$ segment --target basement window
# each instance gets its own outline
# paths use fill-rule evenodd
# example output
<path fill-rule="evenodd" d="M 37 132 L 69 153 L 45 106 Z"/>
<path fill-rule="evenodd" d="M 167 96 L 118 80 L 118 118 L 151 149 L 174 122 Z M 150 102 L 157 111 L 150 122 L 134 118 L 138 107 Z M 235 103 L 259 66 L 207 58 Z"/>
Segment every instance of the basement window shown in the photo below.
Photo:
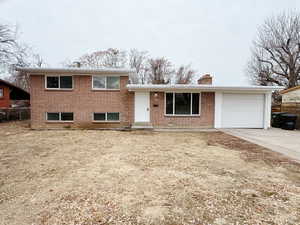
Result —
<path fill-rule="evenodd" d="M 100 90 L 104 89 L 111 90 L 116 90 L 120 89 L 120 77 L 116 76 L 93 76 L 92 79 L 92 86 L 94 90 Z"/>
<path fill-rule="evenodd" d="M 73 122 L 74 118 L 74 113 L 72 112 L 47 112 L 47 121 L 60 122 Z"/>
<path fill-rule="evenodd" d="M 62 76 L 58 75 L 60 76 L 46 76 L 46 81 L 45 79 L 46 85 L 45 83 L 46 89 L 73 89 L 73 77 L 71 76 Z"/>
<path fill-rule="evenodd" d="M 166 108 L 165 109 L 165 114 L 167 115 L 180 116 L 195 116 L 200 115 L 200 93 L 165 93 L 165 104 Z"/>
<path fill-rule="evenodd" d="M 74 117 L 73 119 L 73 113 L 71 112 L 62 112 L 64 113 L 60 113 L 60 120 L 63 121 L 73 121 Z"/>
<path fill-rule="evenodd" d="M 93 120 L 96 122 L 111 122 L 109 121 L 114 122 L 119 122 L 120 118 L 120 113 L 118 112 L 107 112 L 103 113 L 94 113 L 93 116 Z"/>

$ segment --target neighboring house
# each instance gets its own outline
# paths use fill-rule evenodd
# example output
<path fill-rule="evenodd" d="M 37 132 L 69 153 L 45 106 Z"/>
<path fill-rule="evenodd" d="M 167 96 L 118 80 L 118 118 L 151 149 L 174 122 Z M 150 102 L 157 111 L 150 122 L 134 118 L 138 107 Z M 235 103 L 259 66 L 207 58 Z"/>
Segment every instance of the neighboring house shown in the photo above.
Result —
<path fill-rule="evenodd" d="M 0 109 L 5 109 L 10 108 L 19 104 L 25 104 L 29 105 L 30 95 L 28 92 L 8 82 L 1 79 L 0 80 Z"/>
<path fill-rule="evenodd" d="M 286 112 L 294 114 L 297 114 L 298 117 L 296 125 L 296 128 L 300 129 L 300 86 L 297 86 L 295 87 L 280 91 L 281 97 L 282 95 L 282 102 L 280 107 L 280 111 L 282 112 Z"/>
<path fill-rule="evenodd" d="M 72 68 L 61 69 L 37 68 L 17 68 L 17 70 L 30 74 L 31 92 L 31 128 L 51 128 L 64 127 L 93 128 L 121 128 L 128 127 L 139 128 L 143 127 L 168 128 L 270 128 L 271 94 L 273 90 L 281 90 L 281 87 L 248 86 L 230 86 L 212 85 L 212 76 L 206 75 L 199 79 L 198 84 L 178 85 L 129 84 L 129 75 L 136 72 L 132 70 L 120 69 L 94 69 Z"/>
<path fill-rule="evenodd" d="M 300 103 L 300 86 L 297 86 L 295 87 L 284 90 L 283 89 L 280 93 L 282 96 L 282 103 Z"/>

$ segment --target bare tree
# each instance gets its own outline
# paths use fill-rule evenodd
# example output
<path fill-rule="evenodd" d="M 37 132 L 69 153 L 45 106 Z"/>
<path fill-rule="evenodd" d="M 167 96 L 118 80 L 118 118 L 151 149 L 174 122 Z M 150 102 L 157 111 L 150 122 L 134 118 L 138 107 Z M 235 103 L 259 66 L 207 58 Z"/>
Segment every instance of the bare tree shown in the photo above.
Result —
<path fill-rule="evenodd" d="M 79 61 L 82 66 L 93 68 L 101 68 L 105 67 L 116 68 L 120 68 L 125 67 L 126 61 L 127 63 L 126 51 L 110 48 L 108 49 L 103 51 L 97 51 L 90 54 L 86 54 L 79 58 L 78 63 Z"/>
<path fill-rule="evenodd" d="M 23 72 L 19 72 L 15 71 L 15 67 L 41 67 L 46 65 L 46 64 L 43 59 L 39 54 L 34 53 L 32 49 L 28 46 L 24 44 L 17 44 L 16 47 L 14 54 L 14 58 L 15 58 L 14 62 L 10 65 L 10 75 L 9 80 L 12 82 L 16 85 L 26 90 L 30 90 L 30 83 L 29 76 L 27 73 Z"/>
<path fill-rule="evenodd" d="M 181 66 L 176 72 L 171 62 L 167 59 L 163 57 L 159 58 L 149 58 L 149 55 L 147 51 L 140 51 L 136 49 L 131 49 L 129 52 L 127 58 L 127 52 L 121 50 L 110 48 L 111 49 L 97 51 L 90 54 L 86 54 L 79 58 L 76 63 L 81 65 L 79 66 L 94 68 L 103 68 L 107 67 L 114 68 L 121 68 L 127 66 L 131 68 L 136 70 L 136 73 L 130 76 L 130 82 L 144 84 L 148 83 L 159 84 L 166 84 L 174 81 L 178 83 L 190 83 L 195 75 L 195 71 L 191 69 L 191 65 Z M 70 60 L 66 60 L 62 65 L 71 67 L 76 66 L 73 61 L 72 63 Z"/>
<path fill-rule="evenodd" d="M 15 31 L 13 30 L 7 25 L 0 24 L 0 62 L 1 64 L 5 64 L 10 63 L 11 60 L 14 55 L 16 43 L 16 38 Z"/>
<path fill-rule="evenodd" d="M 147 63 L 148 61 L 148 52 L 146 51 L 140 51 L 136 49 L 131 49 L 129 53 L 129 63 L 128 61 L 130 68 L 137 70 L 135 74 L 131 76 L 131 83 L 139 83 L 144 84 L 148 82 L 149 78 L 149 68 Z"/>
<path fill-rule="evenodd" d="M 0 66 L 5 72 L 9 74 L 8 80 L 25 89 L 29 89 L 29 78 L 27 74 L 21 73 L 15 71 L 15 67 L 24 67 L 28 66 L 35 67 L 40 67 L 45 63 L 39 54 L 34 54 L 32 50 L 27 44 L 21 43 L 17 40 L 17 26 L 14 29 L 7 25 L 0 25 Z"/>
<path fill-rule="evenodd" d="M 300 14 L 291 12 L 289 13 L 283 13 L 277 16 L 272 17 L 266 20 L 262 26 L 258 29 L 258 36 L 254 43 L 252 50 L 252 56 L 247 65 L 247 74 L 254 83 L 261 85 L 282 85 L 288 87 L 288 88 L 296 86 L 300 84 L 300 75 L 299 77 L 300 69 Z"/>
<path fill-rule="evenodd" d="M 118 68 L 122 68 L 126 66 L 125 65 L 127 61 L 127 55 L 126 51 L 121 50 L 113 48 L 109 48 L 109 49 L 105 51 L 103 63 L 104 67 Z"/>
<path fill-rule="evenodd" d="M 40 54 L 33 54 L 32 57 L 33 57 L 33 61 L 32 64 L 36 67 L 41 67 L 47 64 L 45 62 L 44 60 L 41 56 Z"/>
<path fill-rule="evenodd" d="M 177 70 L 175 74 L 175 83 L 178 84 L 187 84 L 191 83 L 196 73 L 196 71 L 192 69 L 190 65 L 185 65 L 187 66 L 181 65 Z"/>
<path fill-rule="evenodd" d="M 149 78 L 152 84 L 165 84 L 170 83 L 172 75 L 174 72 L 173 66 L 169 60 L 163 57 L 162 58 L 150 59 L 148 60 L 149 66 Z"/>

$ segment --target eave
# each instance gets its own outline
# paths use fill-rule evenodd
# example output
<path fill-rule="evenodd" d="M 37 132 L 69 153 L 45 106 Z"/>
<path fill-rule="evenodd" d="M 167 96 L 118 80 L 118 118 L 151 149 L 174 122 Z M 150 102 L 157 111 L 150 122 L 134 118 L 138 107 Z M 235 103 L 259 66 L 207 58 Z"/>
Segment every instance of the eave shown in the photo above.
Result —
<path fill-rule="evenodd" d="M 81 75 L 85 75 L 106 74 L 116 74 L 124 76 L 128 76 L 130 75 L 128 74 L 135 73 L 135 69 L 128 69 L 108 68 L 100 68 L 96 69 L 88 68 L 42 68 L 22 67 L 18 67 L 17 66 L 16 71 L 25 72 L 31 75 L 35 75 L 56 74 L 64 74 Z"/>
<path fill-rule="evenodd" d="M 290 92 L 300 89 L 300 85 L 298 86 L 297 86 L 284 90 L 281 91 L 280 94 L 284 94 Z"/>
<path fill-rule="evenodd" d="M 138 84 L 128 84 L 127 87 L 130 91 L 158 91 L 162 92 L 171 91 L 209 91 L 213 92 L 218 91 L 231 92 L 229 91 L 244 92 L 271 92 L 277 90 L 283 90 L 284 88 L 285 87 L 277 86 L 235 86 L 213 85 L 197 85 L 199 84 L 189 85 L 178 84 L 172 85 L 156 85 L 148 84 L 144 85 Z"/>

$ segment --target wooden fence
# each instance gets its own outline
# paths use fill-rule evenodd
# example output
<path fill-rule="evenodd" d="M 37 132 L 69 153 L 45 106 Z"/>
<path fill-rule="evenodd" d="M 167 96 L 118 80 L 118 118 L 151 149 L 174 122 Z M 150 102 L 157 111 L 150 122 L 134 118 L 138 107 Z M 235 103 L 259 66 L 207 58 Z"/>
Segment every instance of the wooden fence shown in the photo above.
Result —
<path fill-rule="evenodd" d="M 28 107 L 24 107 L 20 108 L 12 108 L 0 109 L 0 122 L 3 121 L 21 120 L 26 120 L 30 119 L 30 108 Z"/>
<path fill-rule="evenodd" d="M 281 105 L 279 104 L 275 104 L 277 105 L 272 105 L 272 112 L 281 112 Z"/>
<path fill-rule="evenodd" d="M 300 102 L 298 103 L 282 103 L 281 106 L 281 111 L 283 112 L 287 112 L 296 114 L 300 114 Z"/>

